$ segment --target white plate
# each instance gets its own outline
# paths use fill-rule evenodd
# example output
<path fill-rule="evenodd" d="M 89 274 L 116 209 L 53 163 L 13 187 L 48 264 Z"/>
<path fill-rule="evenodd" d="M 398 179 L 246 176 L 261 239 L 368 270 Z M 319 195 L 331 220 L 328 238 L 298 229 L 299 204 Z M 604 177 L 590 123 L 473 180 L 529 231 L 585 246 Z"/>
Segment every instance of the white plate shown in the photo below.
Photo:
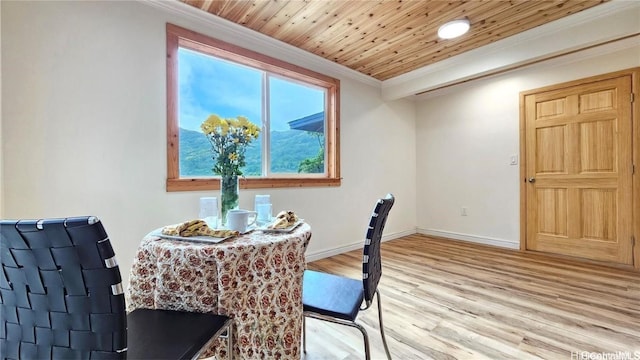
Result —
<path fill-rule="evenodd" d="M 274 222 L 272 222 L 261 227 L 256 228 L 256 230 L 263 231 L 263 232 L 284 233 L 288 233 L 292 231 L 297 227 L 304 222 L 304 219 L 298 219 L 295 223 L 286 228 L 284 228 L 274 229 L 267 227 L 273 223 Z"/>
<path fill-rule="evenodd" d="M 230 238 L 234 237 L 234 235 L 229 236 L 225 237 L 199 236 L 185 237 L 174 235 L 167 235 L 162 233 L 163 228 L 159 228 L 149 233 L 149 235 L 155 236 L 166 239 L 185 241 L 207 243 L 218 243 Z"/>

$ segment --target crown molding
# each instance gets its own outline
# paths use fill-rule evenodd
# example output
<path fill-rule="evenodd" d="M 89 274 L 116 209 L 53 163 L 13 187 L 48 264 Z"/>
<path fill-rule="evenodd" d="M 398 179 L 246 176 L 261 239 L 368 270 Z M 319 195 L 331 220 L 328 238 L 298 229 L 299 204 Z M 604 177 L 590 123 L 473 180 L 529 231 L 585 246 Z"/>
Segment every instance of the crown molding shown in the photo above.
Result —
<path fill-rule="evenodd" d="M 521 66 L 525 66 L 538 62 L 616 41 L 638 34 L 638 16 L 640 12 L 640 2 L 614 0 L 504 39 L 439 62 L 387 80 L 382 82 L 383 99 L 390 100 L 402 98 L 479 78 L 506 71 Z M 596 23 L 617 24 L 620 26 L 602 26 L 595 28 L 592 24 Z M 584 35 L 592 33 L 591 37 Z"/>
<path fill-rule="evenodd" d="M 212 36 L 224 41 L 231 42 L 239 46 L 246 47 L 254 51 L 332 76 L 345 78 L 357 81 L 377 88 L 381 88 L 381 81 L 306 51 L 237 24 L 189 5 L 176 0 L 142 0 L 141 3 L 161 10 L 166 13 L 178 16 L 187 22 L 179 25 L 187 28 L 195 26 L 199 28 L 192 31 L 205 32 L 208 36 Z"/>

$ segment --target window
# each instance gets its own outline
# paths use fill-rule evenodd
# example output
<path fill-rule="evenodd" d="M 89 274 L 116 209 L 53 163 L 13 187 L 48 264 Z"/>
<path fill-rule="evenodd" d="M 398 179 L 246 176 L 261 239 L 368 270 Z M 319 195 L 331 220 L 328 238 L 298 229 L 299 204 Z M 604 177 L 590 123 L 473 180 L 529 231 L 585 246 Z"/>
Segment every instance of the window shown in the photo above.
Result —
<path fill-rule="evenodd" d="M 213 114 L 223 119 L 243 117 L 260 129 L 258 137 L 247 146 L 245 153 L 245 165 L 240 168 L 244 176 L 239 183 L 242 188 L 296 187 L 311 186 L 340 186 L 339 163 L 339 80 L 172 25 L 167 25 L 167 191 L 207 190 L 219 188 L 219 180 L 212 170 L 214 162 L 210 144 L 199 126 Z"/>

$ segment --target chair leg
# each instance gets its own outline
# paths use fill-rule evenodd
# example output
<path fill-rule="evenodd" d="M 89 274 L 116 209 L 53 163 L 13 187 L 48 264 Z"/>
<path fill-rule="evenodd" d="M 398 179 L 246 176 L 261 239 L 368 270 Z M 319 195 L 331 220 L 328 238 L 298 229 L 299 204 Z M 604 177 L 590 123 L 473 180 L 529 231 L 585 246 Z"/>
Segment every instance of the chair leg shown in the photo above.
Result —
<path fill-rule="evenodd" d="M 229 325 L 227 329 L 227 346 L 228 358 L 229 360 L 233 360 L 234 350 L 233 338 L 234 326 L 234 321 L 232 321 Z"/>
<path fill-rule="evenodd" d="M 362 334 L 364 339 L 365 353 L 365 358 L 366 360 L 370 360 L 370 347 L 369 342 L 368 335 L 365 329 L 359 324 L 354 322 L 352 325 L 348 325 L 354 327 L 355 327 L 360 330 Z"/>
<path fill-rule="evenodd" d="M 348 326 L 357 328 L 362 334 L 364 339 L 365 353 L 366 360 L 370 360 L 370 348 L 368 335 L 365 328 L 358 323 L 346 320 L 331 317 L 311 312 L 304 312 L 305 316 L 329 322 Z"/>
<path fill-rule="evenodd" d="M 380 331 L 387 358 L 388 360 L 392 360 L 390 353 L 386 340 L 383 323 L 382 312 L 381 299 L 379 291 L 380 290 L 376 290 L 377 299 L 378 307 L 379 323 L 380 327 Z"/>
<path fill-rule="evenodd" d="M 302 336 L 303 346 L 303 353 L 306 354 L 306 318 L 307 317 L 303 316 L 303 332 Z"/>

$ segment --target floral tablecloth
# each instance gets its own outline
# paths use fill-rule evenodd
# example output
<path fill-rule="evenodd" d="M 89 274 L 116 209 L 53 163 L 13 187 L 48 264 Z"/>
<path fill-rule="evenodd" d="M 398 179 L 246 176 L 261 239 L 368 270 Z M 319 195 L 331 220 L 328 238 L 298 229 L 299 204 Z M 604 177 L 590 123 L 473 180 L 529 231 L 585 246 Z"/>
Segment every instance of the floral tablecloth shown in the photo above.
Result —
<path fill-rule="evenodd" d="M 129 311 L 138 308 L 149 308 L 209 312 L 230 316 L 235 319 L 234 344 L 234 357 L 241 359 L 300 359 L 300 347 L 302 324 L 302 282 L 305 265 L 304 253 L 311 236 L 310 226 L 304 222 L 290 233 L 265 233 L 257 231 L 216 244 L 206 244 L 193 242 L 161 239 L 151 235 L 144 237 L 139 246 L 132 268 L 129 280 L 127 307 Z M 227 358 L 225 340 L 217 340 L 203 356 L 215 355 L 219 359 Z"/>

